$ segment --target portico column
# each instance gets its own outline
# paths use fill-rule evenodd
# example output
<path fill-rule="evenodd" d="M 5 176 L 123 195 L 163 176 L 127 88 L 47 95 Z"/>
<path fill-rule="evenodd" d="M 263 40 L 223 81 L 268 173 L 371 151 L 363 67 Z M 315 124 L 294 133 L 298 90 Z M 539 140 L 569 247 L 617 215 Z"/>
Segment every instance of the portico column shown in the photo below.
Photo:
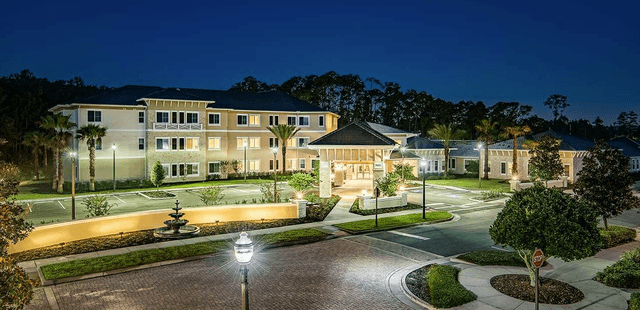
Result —
<path fill-rule="evenodd" d="M 319 164 L 319 190 L 321 198 L 327 198 L 331 197 L 331 175 L 330 160 L 321 160 Z"/>

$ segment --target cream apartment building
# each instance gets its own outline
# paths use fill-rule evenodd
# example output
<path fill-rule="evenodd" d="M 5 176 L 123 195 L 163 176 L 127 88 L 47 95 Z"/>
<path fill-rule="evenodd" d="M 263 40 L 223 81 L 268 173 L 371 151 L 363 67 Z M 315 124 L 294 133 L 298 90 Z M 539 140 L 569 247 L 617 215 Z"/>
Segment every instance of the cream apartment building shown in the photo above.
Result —
<path fill-rule="evenodd" d="M 306 148 L 308 143 L 336 129 L 338 115 L 283 93 L 274 91 L 257 93 L 235 92 L 200 89 L 170 88 L 128 85 L 112 90 L 104 91 L 68 104 L 55 106 L 49 111 L 71 116 L 71 120 L 80 127 L 91 124 L 107 127 L 107 134 L 96 148 L 96 180 L 112 180 L 115 156 L 116 179 L 141 179 L 147 177 L 156 161 L 161 163 L 167 173 L 166 182 L 197 181 L 206 179 L 208 175 L 221 174 L 221 161 L 238 160 L 238 172 L 243 173 L 245 161 L 247 172 L 267 172 L 282 168 L 281 146 L 266 126 L 288 124 L 300 127 L 300 131 L 288 142 L 286 170 L 312 170 L 312 161 L 317 159 L 317 151 Z M 75 139 L 71 144 L 71 150 L 77 150 L 77 165 L 76 174 L 80 182 L 89 180 L 89 153 L 85 143 Z M 70 178 L 70 158 L 65 155 L 65 178 Z M 279 148 L 275 163 L 273 152 L 274 147 Z"/>

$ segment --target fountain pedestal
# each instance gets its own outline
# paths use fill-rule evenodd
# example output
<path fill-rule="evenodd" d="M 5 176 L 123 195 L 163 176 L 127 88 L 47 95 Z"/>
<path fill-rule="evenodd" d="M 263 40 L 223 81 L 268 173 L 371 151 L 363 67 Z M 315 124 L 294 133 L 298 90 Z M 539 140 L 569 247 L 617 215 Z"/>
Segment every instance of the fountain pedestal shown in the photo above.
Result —
<path fill-rule="evenodd" d="M 167 214 L 174 219 L 165 221 L 164 224 L 168 226 L 166 227 L 159 228 L 154 231 L 154 236 L 158 238 L 176 239 L 190 237 L 199 234 L 199 228 L 191 225 L 186 225 L 189 221 L 185 219 L 181 219 L 184 215 L 184 213 L 179 212 L 182 208 L 178 205 L 180 204 L 179 199 L 175 201 L 176 206 L 172 208 L 176 212 Z"/>

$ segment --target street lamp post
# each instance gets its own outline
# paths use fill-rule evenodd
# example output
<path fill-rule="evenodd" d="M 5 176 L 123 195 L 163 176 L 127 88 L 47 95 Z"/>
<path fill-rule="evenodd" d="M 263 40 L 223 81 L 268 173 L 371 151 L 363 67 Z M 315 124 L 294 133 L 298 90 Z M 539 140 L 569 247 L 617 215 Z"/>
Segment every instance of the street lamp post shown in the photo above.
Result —
<path fill-rule="evenodd" d="M 274 157 L 273 163 L 274 175 L 274 203 L 276 203 L 278 201 L 277 196 L 277 169 L 276 164 L 278 148 L 277 147 L 273 147 L 272 150 Z"/>
<path fill-rule="evenodd" d="M 71 169 L 71 202 L 72 216 L 72 220 L 75 220 L 76 215 L 75 200 L 75 175 L 76 167 L 75 169 L 76 159 L 76 153 L 74 152 L 70 152 L 69 154 L 71 161 L 72 168 Z"/>
<path fill-rule="evenodd" d="M 247 175 L 247 141 L 245 141 L 243 142 L 244 152 L 244 180 L 246 183 Z"/>
<path fill-rule="evenodd" d="M 427 162 L 425 158 L 421 159 L 421 163 L 423 179 L 423 199 L 422 203 L 423 209 L 423 219 L 426 219 L 426 209 L 425 200 L 426 180 L 426 166 Z"/>
<path fill-rule="evenodd" d="M 115 192 L 116 188 L 116 147 L 117 149 L 115 142 L 112 146 L 113 154 L 113 189 Z"/>
<path fill-rule="evenodd" d="M 479 188 L 481 188 L 481 168 L 480 170 L 482 159 L 482 155 L 483 145 L 482 143 L 478 143 L 477 147 L 479 151 L 479 163 L 478 161 L 479 167 L 479 172 L 478 170 L 479 176 L 478 175 L 479 184 Z"/>
<path fill-rule="evenodd" d="M 406 150 L 406 148 L 407 147 L 403 146 L 400 148 L 402 159 L 402 164 L 403 170 L 401 170 L 402 172 L 402 183 L 404 186 L 405 182 L 405 178 L 404 163 L 405 162 L 404 158 L 404 154 Z"/>
<path fill-rule="evenodd" d="M 253 243 L 248 237 L 247 233 L 243 231 L 240 234 L 240 238 L 235 242 L 234 249 L 236 259 L 242 268 L 242 282 L 241 286 L 242 296 L 242 310 L 249 310 L 248 281 L 247 277 L 248 275 L 248 265 L 253 255 Z"/>

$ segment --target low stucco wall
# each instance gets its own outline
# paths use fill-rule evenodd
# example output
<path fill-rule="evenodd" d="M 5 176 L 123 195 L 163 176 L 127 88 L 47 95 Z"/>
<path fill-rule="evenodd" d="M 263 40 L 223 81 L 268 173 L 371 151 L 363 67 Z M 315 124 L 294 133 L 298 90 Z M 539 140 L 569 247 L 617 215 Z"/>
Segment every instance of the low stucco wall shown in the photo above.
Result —
<path fill-rule="evenodd" d="M 407 192 L 401 192 L 399 196 L 388 197 L 378 198 L 378 209 L 398 207 L 407 205 Z M 360 208 L 366 210 L 371 209 L 375 209 L 376 203 L 376 199 L 369 196 L 358 196 Z"/>
<path fill-rule="evenodd" d="M 163 222 L 172 218 L 167 215 L 174 210 L 168 209 L 132 213 L 120 215 L 78 220 L 70 222 L 38 226 L 31 232 L 27 238 L 9 247 L 9 253 L 21 252 L 26 250 L 94 237 L 156 228 L 164 226 Z M 299 218 L 298 203 L 279 203 L 277 204 L 245 205 L 230 205 L 210 207 L 190 208 L 185 208 L 180 211 L 185 213 L 183 219 L 189 220 L 189 224 L 211 223 L 217 220 L 221 222 L 249 220 L 276 219 Z"/>

